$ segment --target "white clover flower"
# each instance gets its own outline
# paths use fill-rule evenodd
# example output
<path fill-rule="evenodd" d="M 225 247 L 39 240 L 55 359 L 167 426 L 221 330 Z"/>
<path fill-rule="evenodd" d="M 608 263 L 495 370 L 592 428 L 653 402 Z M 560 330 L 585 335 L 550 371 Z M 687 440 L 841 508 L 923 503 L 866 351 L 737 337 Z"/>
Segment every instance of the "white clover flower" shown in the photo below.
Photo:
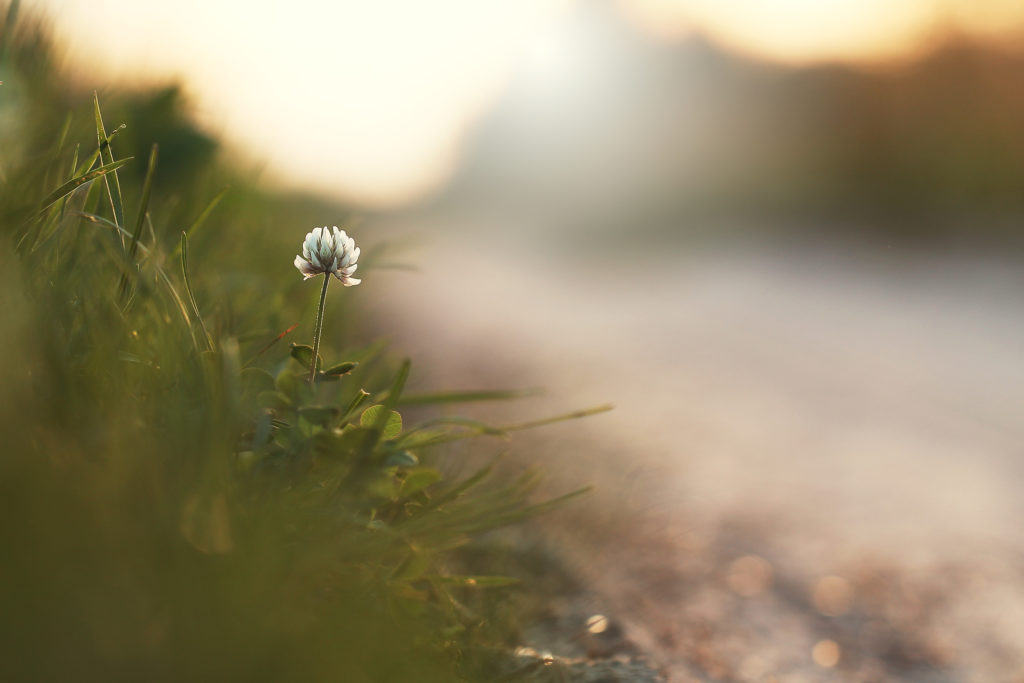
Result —
<path fill-rule="evenodd" d="M 322 273 L 331 273 L 345 286 L 360 285 L 361 279 L 351 277 L 357 268 L 357 262 L 360 252 L 353 239 L 349 237 L 344 230 L 339 230 L 336 226 L 330 228 L 315 228 L 306 235 L 302 248 L 302 255 L 295 257 L 294 263 L 306 280 Z"/>

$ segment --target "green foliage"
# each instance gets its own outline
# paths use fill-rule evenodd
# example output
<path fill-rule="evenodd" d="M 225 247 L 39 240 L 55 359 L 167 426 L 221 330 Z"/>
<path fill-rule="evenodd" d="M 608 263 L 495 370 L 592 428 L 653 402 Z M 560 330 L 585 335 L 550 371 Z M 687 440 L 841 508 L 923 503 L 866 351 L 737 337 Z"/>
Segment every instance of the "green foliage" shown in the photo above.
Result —
<path fill-rule="evenodd" d="M 489 466 L 459 481 L 445 477 L 437 465 L 439 443 L 482 435 L 500 436 L 531 423 L 497 428 L 466 420 L 436 418 L 408 426 L 398 410 L 411 364 L 388 365 L 378 344 L 359 340 L 351 293 L 339 294 L 325 336 L 329 339 L 312 385 L 304 377 L 314 360 L 311 346 L 277 344 L 308 316 L 315 294 L 292 269 L 290 257 L 320 206 L 261 193 L 205 155 L 205 145 L 191 146 L 200 166 L 173 139 L 196 140 L 167 93 L 67 97 L 73 115 L 58 113 L 54 72 L 40 83 L 38 34 L 8 25 L 2 34 L 8 37 L 0 112 L 11 125 L 0 128 L 0 301 L 3 333 L 0 492 L 8 517 L 0 532 L 0 600 L 5 616 L 0 648 L 0 680 L 233 680 L 444 681 L 476 679 L 491 623 L 457 599 L 457 591 L 511 585 L 515 580 L 501 576 L 467 576 L 449 571 L 451 552 L 484 532 L 547 510 L 563 501 L 529 502 L 536 475 L 488 484 Z M 110 140 L 139 126 L 156 139 L 144 171 L 115 153 Z M 421 405 L 504 398 L 512 394 L 470 392 L 413 396 L 406 402 Z M 103 119 L 128 123 L 108 133 Z M 163 159 L 175 160 L 171 174 L 162 173 Z M 132 111 L 150 112 L 141 120 L 122 115 Z"/>

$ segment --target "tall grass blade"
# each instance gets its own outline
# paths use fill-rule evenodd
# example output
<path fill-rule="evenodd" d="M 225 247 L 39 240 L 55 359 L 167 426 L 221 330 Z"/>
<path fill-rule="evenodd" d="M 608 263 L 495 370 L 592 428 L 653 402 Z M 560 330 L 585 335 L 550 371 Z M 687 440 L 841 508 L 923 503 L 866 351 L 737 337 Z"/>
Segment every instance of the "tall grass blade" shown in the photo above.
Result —
<path fill-rule="evenodd" d="M 75 214 L 89 221 L 94 224 L 108 227 L 115 231 L 121 238 L 130 238 L 132 235 L 109 219 L 89 212 L 82 211 Z M 144 255 L 149 255 L 150 249 L 139 243 L 139 247 L 142 251 Z"/>
<path fill-rule="evenodd" d="M 76 169 L 78 161 L 80 150 L 80 144 L 76 144 L 72 160 L 70 167 L 70 178 L 74 178 L 76 174 Z"/>
<path fill-rule="evenodd" d="M 615 408 L 610 403 L 591 408 L 546 418 L 498 427 L 489 426 L 481 422 L 464 418 L 437 418 L 424 423 L 409 431 L 400 444 L 405 448 L 414 449 L 443 444 L 484 435 L 504 437 L 509 432 L 526 430 L 569 420 L 587 417 L 609 411 Z M 425 429 L 436 424 L 457 426 L 464 428 L 457 431 L 432 432 Z"/>
<path fill-rule="evenodd" d="M 472 475 L 455 486 L 451 489 L 438 496 L 428 503 L 426 507 L 431 508 L 436 508 L 442 506 L 459 498 L 470 489 L 480 483 L 490 475 L 496 465 L 496 461 L 480 469 Z"/>
<path fill-rule="evenodd" d="M 170 294 L 175 303 L 177 310 L 180 313 L 192 339 L 193 345 L 198 351 L 199 346 L 196 340 L 190 317 L 186 306 L 180 295 L 167 274 L 163 269 L 158 269 L 157 273 L 160 280 L 165 286 Z"/>
<path fill-rule="evenodd" d="M 99 158 L 102 149 L 108 146 L 112 140 L 116 137 L 119 132 L 125 129 L 125 124 L 123 124 L 111 132 L 106 138 L 106 142 L 103 147 L 99 147 L 91 153 L 81 165 L 76 168 L 75 175 L 81 175 L 88 171 Z"/>
<path fill-rule="evenodd" d="M 199 311 L 191 285 L 188 273 L 187 254 L 187 235 L 182 231 L 181 244 L 181 256 L 182 272 L 187 296 L 193 312 L 200 325 L 209 350 L 213 350 L 214 347 L 212 338 Z"/>
<path fill-rule="evenodd" d="M 133 261 L 138 250 L 138 244 L 148 207 L 153 178 L 156 166 L 158 153 L 158 146 L 154 143 L 151 150 L 135 225 L 131 237 L 129 252 L 129 258 Z M 128 277 L 123 275 L 119 287 L 120 294 L 123 298 L 128 288 Z"/>
<path fill-rule="evenodd" d="M 97 93 L 94 90 L 94 113 L 97 132 L 97 141 L 101 162 L 113 163 L 114 159 L 108 136 L 105 131 Z M 115 222 L 120 226 L 125 226 L 124 219 L 123 200 L 119 180 L 115 171 L 110 178 L 103 176 L 106 186 Z M 122 239 L 122 246 L 125 244 Z"/>
<path fill-rule="evenodd" d="M 55 147 L 54 162 L 58 162 L 60 157 L 69 132 L 72 120 L 72 115 L 70 111 L 65 115 L 65 119 L 58 137 L 57 143 Z"/>
<path fill-rule="evenodd" d="M 201 226 L 228 192 L 231 187 L 225 187 L 214 197 L 185 231 L 186 236 L 191 237 L 196 230 Z M 180 250 L 180 243 L 171 252 L 170 257 L 177 255 Z"/>
<path fill-rule="evenodd" d="M 83 184 L 89 182 L 98 178 L 103 177 L 128 163 L 134 157 L 127 157 L 111 163 L 103 165 L 90 172 L 67 181 L 43 199 L 38 215 L 40 215 L 53 204 Z"/>
<path fill-rule="evenodd" d="M 138 212 L 132 236 L 132 241 L 129 253 L 134 256 L 137 249 L 138 240 L 140 236 L 148 207 L 154 174 L 157 162 L 158 152 L 158 145 L 154 144 L 151 149 Z"/>
<path fill-rule="evenodd" d="M 610 403 L 601 405 L 556 416 L 504 426 L 500 428 L 503 431 L 516 431 L 534 428 L 547 425 L 570 420 L 583 418 L 613 410 L 614 406 Z"/>
<path fill-rule="evenodd" d="M 390 390 L 382 403 L 384 409 L 375 426 L 382 428 L 387 421 L 388 414 L 396 405 L 403 391 L 411 369 L 411 360 L 405 359 L 400 367 Z"/>
<path fill-rule="evenodd" d="M 539 395 L 541 391 L 537 389 L 525 389 L 523 390 L 457 391 L 428 393 L 404 396 L 398 401 L 399 405 L 454 404 L 517 399 Z"/>
<path fill-rule="evenodd" d="M 370 394 L 362 389 L 359 389 L 358 393 L 353 398 L 346 409 L 342 414 L 344 420 L 346 420 L 354 415 L 355 411 L 361 406 L 370 395 Z"/>

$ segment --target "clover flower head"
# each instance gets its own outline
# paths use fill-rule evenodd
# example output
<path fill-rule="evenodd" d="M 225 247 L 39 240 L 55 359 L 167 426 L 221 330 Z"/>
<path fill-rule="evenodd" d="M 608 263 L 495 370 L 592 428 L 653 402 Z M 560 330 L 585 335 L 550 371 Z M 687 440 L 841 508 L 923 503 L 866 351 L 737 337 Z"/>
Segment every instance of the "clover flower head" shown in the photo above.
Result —
<path fill-rule="evenodd" d="M 296 255 L 294 263 L 306 280 L 325 272 L 333 275 L 345 286 L 352 286 L 360 284 L 361 280 L 350 276 L 356 271 L 360 249 L 355 246 L 354 240 L 336 226 L 329 228 L 325 226 L 315 228 L 307 234 L 302 246 L 302 255 Z"/>

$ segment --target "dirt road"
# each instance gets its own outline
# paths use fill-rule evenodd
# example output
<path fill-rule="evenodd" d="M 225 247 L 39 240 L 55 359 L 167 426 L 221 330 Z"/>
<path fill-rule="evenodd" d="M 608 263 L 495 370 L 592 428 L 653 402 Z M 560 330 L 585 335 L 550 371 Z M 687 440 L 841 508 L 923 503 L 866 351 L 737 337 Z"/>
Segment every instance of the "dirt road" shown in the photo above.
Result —
<path fill-rule="evenodd" d="M 560 469 L 603 486 L 608 503 L 627 511 L 630 538 L 580 544 L 595 592 L 620 616 L 631 638 L 656 653 L 675 679 L 768 680 L 1020 680 L 1024 675 L 1024 381 L 1024 267 L 1010 260 L 950 255 L 911 256 L 900 251 L 808 248 L 706 249 L 666 254 L 547 248 L 542 238 L 525 245 L 510 238 L 489 243 L 438 244 L 420 259 L 422 274 L 388 276 L 379 293 L 399 326 L 394 338 L 415 350 L 435 375 L 464 386 L 479 377 L 547 387 L 547 397 L 526 412 L 614 402 L 618 409 L 587 424 L 551 431 Z"/>

